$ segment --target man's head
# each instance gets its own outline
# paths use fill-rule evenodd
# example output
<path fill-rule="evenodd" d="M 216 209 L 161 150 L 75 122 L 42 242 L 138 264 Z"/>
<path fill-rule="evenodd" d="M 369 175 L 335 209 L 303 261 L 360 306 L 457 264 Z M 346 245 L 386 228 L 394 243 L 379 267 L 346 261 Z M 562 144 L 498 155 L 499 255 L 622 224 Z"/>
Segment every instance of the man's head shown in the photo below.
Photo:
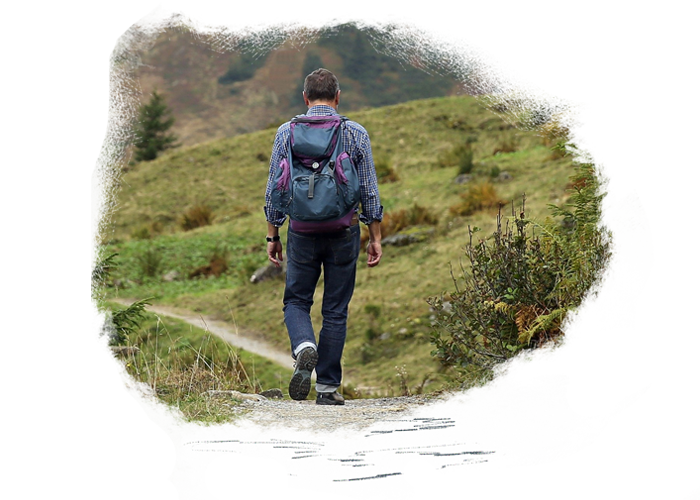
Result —
<path fill-rule="evenodd" d="M 304 85 L 304 100 L 307 105 L 321 103 L 333 105 L 337 108 L 340 90 L 338 81 L 335 75 L 326 69 L 321 68 L 312 72 L 305 78 Z"/>

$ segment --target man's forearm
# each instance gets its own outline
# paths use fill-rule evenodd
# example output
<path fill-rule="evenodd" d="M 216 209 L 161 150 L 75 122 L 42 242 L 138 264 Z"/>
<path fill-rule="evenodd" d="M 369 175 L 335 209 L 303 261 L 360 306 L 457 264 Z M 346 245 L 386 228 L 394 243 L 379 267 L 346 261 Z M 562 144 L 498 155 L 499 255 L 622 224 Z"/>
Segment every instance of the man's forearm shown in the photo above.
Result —
<path fill-rule="evenodd" d="M 381 242 L 381 222 L 374 219 L 368 226 L 369 234 L 369 238 L 370 242 Z"/>

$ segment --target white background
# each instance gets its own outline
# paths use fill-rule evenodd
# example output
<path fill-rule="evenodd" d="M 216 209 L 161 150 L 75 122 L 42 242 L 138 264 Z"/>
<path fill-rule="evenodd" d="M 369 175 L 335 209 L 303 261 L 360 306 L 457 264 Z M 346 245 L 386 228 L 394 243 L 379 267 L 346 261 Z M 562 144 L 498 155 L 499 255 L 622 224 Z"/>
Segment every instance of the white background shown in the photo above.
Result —
<path fill-rule="evenodd" d="M 549 91 L 572 100 L 601 102 L 611 105 L 654 142 L 666 156 L 694 215 L 700 214 L 697 192 L 698 142 L 700 48 L 670 22 L 644 8 L 626 3 L 416 3 L 412 4 L 448 24 L 467 37 L 508 61 L 526 76 Z M 593 475 L 599 490 L 606 500 L 659 499 L 680 500 L 700 480 L 698 422 L 698 381 L 696 373 L 699 329 L 692 304 L 699 304 L 698 277 L 691 278 L 681 309 L 677 317 L 656 380 L 644 397 L 607 426 L 593 456 Z M 92 3 L 92 104 L 91 171 L 104 136 L 107 119 L 107 59 L 116 39 L 132 24 L 150 11 L 156 3 Z M 92 410 L 92 499 L 123 500 L 130 487 L 131 466 L 128 454 L 118 438 L 102 424 Z M 189 4 L 238 18 L 257 19 L 288 10 L 293 3 L 196 3 Z"/>

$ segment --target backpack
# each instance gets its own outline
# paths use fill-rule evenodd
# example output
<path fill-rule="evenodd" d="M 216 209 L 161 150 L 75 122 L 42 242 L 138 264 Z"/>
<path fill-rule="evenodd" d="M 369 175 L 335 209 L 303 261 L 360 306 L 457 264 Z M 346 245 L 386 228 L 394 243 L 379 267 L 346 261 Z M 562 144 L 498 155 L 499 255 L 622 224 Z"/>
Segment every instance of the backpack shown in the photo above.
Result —
<path fill-rule="evenodd" d="M 290 217 L 290 227 L 294 232 L 309 233 L 319 233 L 339 231 L 349 227 L 360 200 L 359 177 L 355 166 L 343 144 L 343 129 L 348 118 L 339 115 L 321 116 L 298 115 L 290 121 L 288 156 L 282 159 L 274 172 L 271 199 L 272 206 Z"/>

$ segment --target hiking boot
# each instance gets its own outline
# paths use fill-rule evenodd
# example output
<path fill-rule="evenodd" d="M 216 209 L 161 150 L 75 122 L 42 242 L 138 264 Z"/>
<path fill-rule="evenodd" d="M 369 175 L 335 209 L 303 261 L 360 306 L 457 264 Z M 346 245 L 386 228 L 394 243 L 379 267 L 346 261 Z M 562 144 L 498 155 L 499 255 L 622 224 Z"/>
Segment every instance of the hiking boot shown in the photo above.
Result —
<path fill-rule="evenodd" d="M 316 404 L 319 405 L 344 405 L 345 399 L 336 391 L 330 393 L 317 393 Z"/>
<path fill-rule="evenodd" d="M 294 372 L 289 384 L 289 394 L 292 399 L 297 400 L 302 400 L 306 399 L 310 391 L 311 385 L 311 374 L 315 367 L 318 361 L 318 353 L 311 347 L 307 347 L 301 351 L 297 357 Z"/>

